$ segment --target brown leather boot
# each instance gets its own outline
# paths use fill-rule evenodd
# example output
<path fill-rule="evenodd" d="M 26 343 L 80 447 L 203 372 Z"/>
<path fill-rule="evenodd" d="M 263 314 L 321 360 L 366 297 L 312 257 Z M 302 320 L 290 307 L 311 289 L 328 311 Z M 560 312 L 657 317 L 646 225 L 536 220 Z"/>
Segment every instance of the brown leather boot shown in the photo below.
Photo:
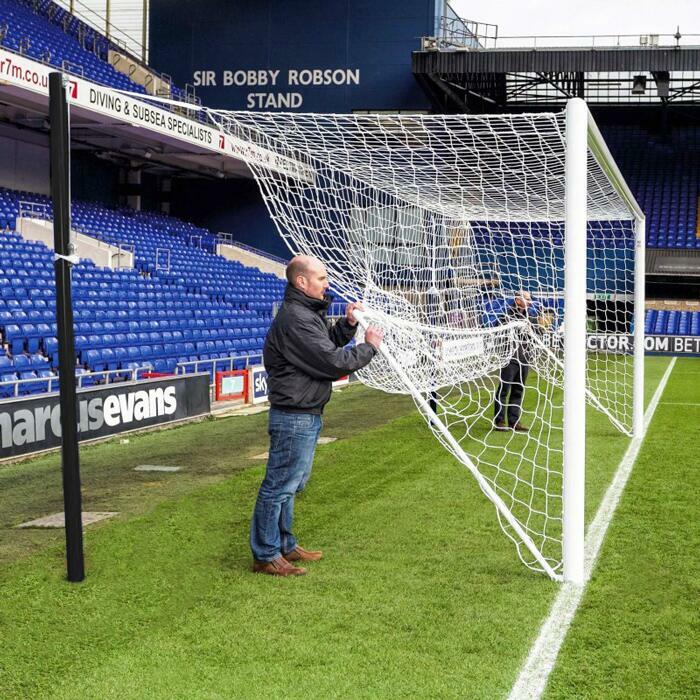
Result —
<path fill-rule="evenodd" d="M 496 431 L 507 431 L 508 429 L 504 421 L 498 421 L 494 423 L 494 427 Z"/>
<path fill-rule="evenodd" d="M 322 559 L 322 551 L 308 551 L 297 545 L 293 551 L 283 554 L 283 556 L 288 562 L 303 561 L 316 561 Z"/>
<path fill-rule="evenodd" d="M 269 562 L 257 561 L 256 559 L 253 564 L 253 572 L 283 577 L 305 575 L 307 572 L 305 568 L 292 566 L 283 556 L 280 556 Z"/>
<path fill-rule="evenodd" d="M 528 432 L 530 428 L 526 426 L 519 422 L 517 422 L 517 423 L 511 426 L 511 427 L 514 431 L 521 432 Z"/>

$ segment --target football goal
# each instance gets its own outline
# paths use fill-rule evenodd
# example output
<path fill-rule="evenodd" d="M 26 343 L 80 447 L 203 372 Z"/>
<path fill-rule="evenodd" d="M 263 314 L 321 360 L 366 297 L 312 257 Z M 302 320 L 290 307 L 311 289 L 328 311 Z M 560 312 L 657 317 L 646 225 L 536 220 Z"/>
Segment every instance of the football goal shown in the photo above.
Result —
<path fill-rule="evenodd" d="M 572 99 L 564 112 L 510 115 L 357 115 L 273 114 L 209 111 L 229 135 L 268 155 L 249 162 L 275 224 L 293 252 L 315 255 L 326 263 L 334 290 L 347 300 L 362 300 L 366 309 L 360 325 L 377 324 L 386 332 L 381 354 L 358 375 L 365 384 L 389 392 L 410 394 L 435 437 L 475 478 L 524 564 L 557 580 L 581 582 L 584 576 L 584 511 L 586 404 L 605 415 L 619 439 L 641 438 L 643 422 L 644 219 L 583 100 Z"/>

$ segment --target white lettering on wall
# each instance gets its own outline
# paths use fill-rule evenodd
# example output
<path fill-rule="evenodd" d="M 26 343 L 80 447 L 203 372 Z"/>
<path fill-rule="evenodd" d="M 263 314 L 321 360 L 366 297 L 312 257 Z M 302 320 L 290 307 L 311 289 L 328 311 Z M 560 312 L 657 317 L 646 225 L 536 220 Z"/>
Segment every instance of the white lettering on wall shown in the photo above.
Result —
<path fill-rule="evenodd" d="M 278 69 L 230 69 L 222 70 L 219 76 L 212 70 L 196 70 L 193 74 L 193 84 L 196 86 L 211 87 L 209 86 L 271 88 L 296 87 L 332 87 L 360 85 L 360 68 L 291 68 L 284 74 Z M 274 109 L 291 110 L 300 108 L 303 103 L 303 95 L 297 91 L 274 92 L 267 90 L 251 92 L 247 95 L 245 107 L 249 109 L 266 110 Z M 286 76 L 286 86 L 283 84 Z"/>

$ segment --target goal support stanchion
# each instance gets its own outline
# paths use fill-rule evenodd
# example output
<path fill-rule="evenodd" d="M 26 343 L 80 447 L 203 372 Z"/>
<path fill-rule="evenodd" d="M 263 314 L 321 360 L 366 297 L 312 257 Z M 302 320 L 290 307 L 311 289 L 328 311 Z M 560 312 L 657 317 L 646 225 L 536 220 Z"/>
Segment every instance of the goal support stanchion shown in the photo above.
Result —
<path fill-rule="evenodd" d="M 446 442 L 472 474 L 477 481 L 482 491 L 497 509 L 499 513 L 512 528 L 546 573 L 554 580 L 562 580 L 561 575 L 557 574 L 543 556 L 529 536 L 476 466 L 432 408 L 429 401 L 418 390 L 406 372 L 387 349 L 385 344 L 381 344 L 379 350 L 385 360 L 409 390 L 414 399 Z M 355 318 L 365 331 L 369 324 L 367 312 L 362 312 L 355 309 L 353 313 Z"/>
<path fill-rule="evenodd" d="M 52 72 L 49 76 L 50 99 L 49 104 L 51 172 L 51 192 L 52 196 L 55 257 L 55 272 L 57 296 L 56 311 L 59 358 L 59 393 L 62 442 L 62 468 L 64 504 L 67 571 L 67 579 L 72 582 L 81 582 L 85 577 L 83 546 L 82 515 L 77 417 L 76 413 L 75 358 L 71 284 L 71 269 L 74 252 L 70 239 L 71 220 L 70 207 L 70 131 L 69 112 L 66 94 L 66 79 L 61 72 Z"/>
<path fill-rule="evenodd" d="M 563 457 L 563 576 L 565 581 L 581 585 L 584 580 L 584 496 L 585 492 L 586 378 L 586 304 L 587 244 L 587 168 L 588 146 L 588 108 L 582 99 L 568 101 L 566 110 L 565 199 L 565 291 Z"/>

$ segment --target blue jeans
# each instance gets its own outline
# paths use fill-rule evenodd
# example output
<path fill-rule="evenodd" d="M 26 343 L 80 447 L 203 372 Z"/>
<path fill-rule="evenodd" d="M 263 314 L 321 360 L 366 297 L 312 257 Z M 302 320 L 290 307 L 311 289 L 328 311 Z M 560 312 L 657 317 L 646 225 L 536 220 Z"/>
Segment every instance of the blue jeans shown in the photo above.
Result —
<path fill-rule="evenodd" d="M 265 476 L 259 490 L 251 523 L 250 542 L 254 559 L 258 561 L 270 561 L 293 550 L 297 543 L 292 531 L 294 497 L 300 486 L 305 483 L 310 474 L 316 445 L 322 425 L 321 415 L 306 413 L 293 413 L 270 409 L 269 416 L 270 449 Z"/>

